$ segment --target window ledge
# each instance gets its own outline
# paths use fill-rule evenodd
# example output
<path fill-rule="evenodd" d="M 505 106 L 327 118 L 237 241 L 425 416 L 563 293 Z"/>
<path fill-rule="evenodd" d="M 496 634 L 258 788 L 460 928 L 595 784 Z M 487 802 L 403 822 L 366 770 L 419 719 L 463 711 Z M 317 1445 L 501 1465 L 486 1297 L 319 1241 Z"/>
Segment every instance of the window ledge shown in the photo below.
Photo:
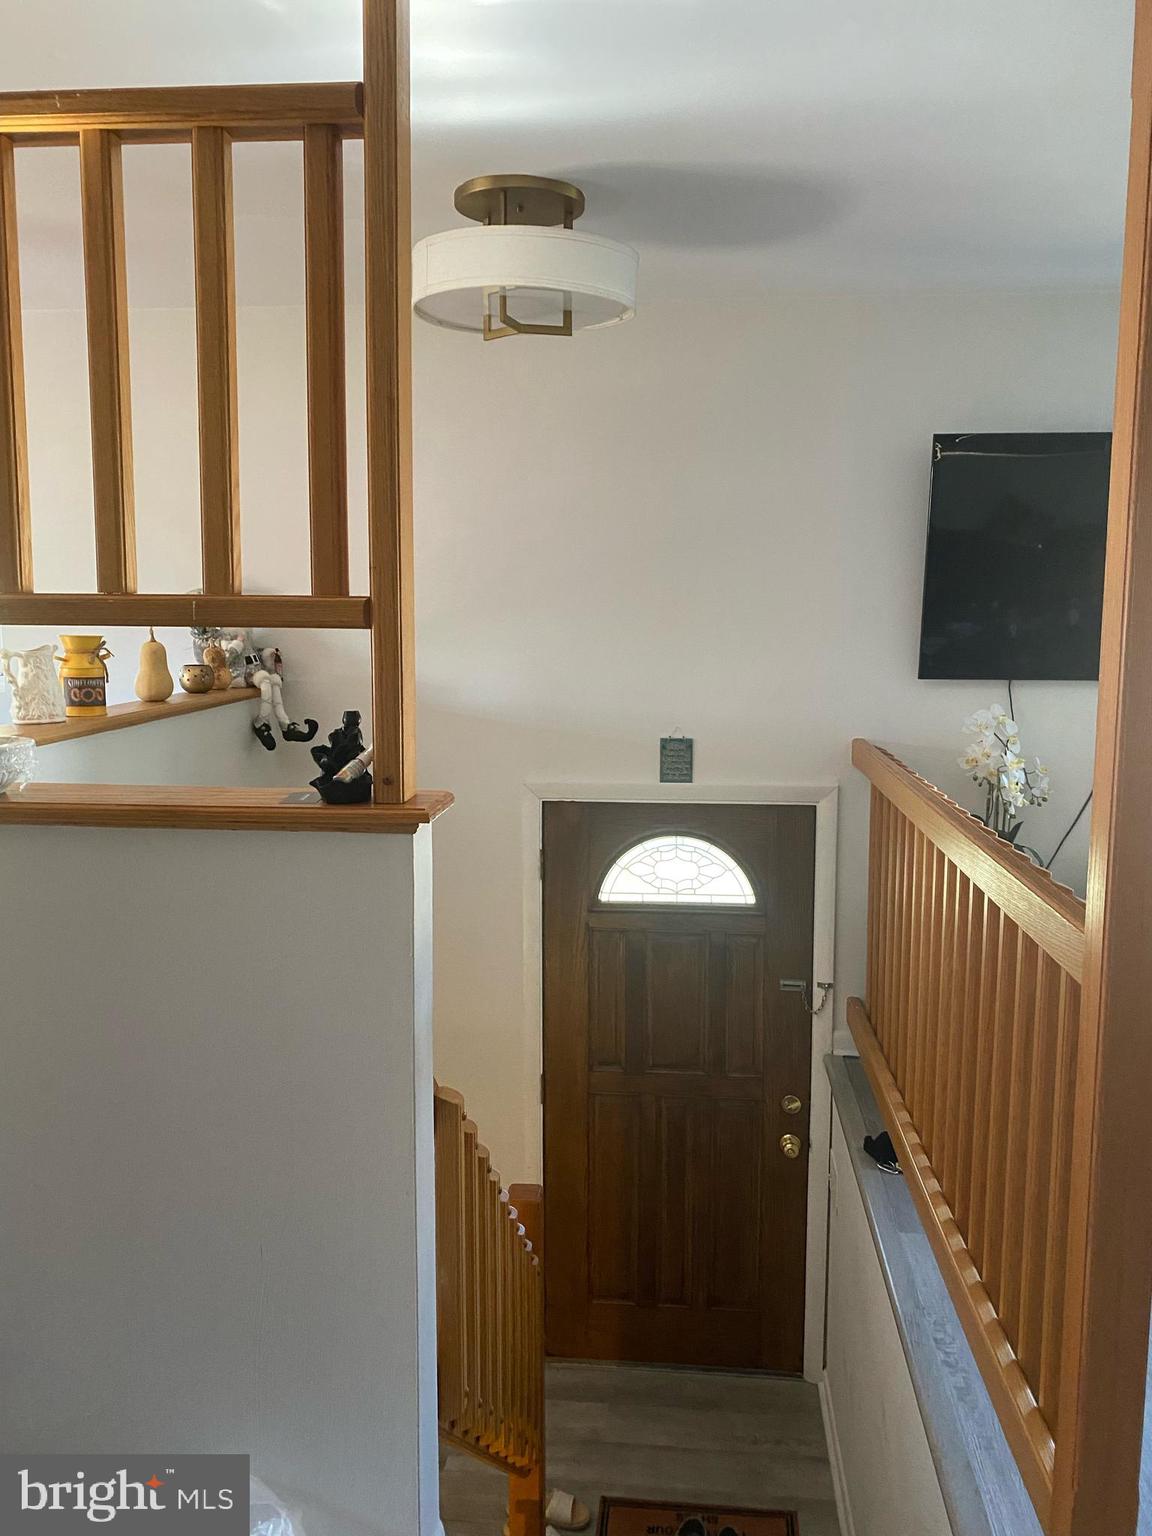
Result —
<path fill-rule="evenodd" d="M 885 1129 L 860 1061 L 854 1057 L 829 1056 L 826 1066 L 857 1182 L 889 1296 L 954 1536 L 1041 1536 L 1041 1528 L 1004 1436 L 904 1179 L 882 1172 L 862 1149 L 863 1138 Z"/>
<path fill-rule="evenodd" d="M 17 825 L 55 825 L 101 827 L 397 833 L 414 833 L 448 809 L 455 799 L 449 791 L 425 791 L 400 804 L 325 805 L 312 790 L 273 788 L 176 787 L 165 785 L 33 784 L 18 793 L 0 796 L 0 828 Z"/>
<path fill-rule="evenodd" d="M 168 700 L 156 703 L 136 701 L 109 706 L 106 715 L 70 718 L 62 722 L 12 725 L 0 727 L 0 741 L 14 737 L 33 740 L 40 747 L 195 713 L 242 701 L 250 701 L 260 696 L 256 688 L 243 687 L 217 690 L 200 694 L 177 694 Z"/>

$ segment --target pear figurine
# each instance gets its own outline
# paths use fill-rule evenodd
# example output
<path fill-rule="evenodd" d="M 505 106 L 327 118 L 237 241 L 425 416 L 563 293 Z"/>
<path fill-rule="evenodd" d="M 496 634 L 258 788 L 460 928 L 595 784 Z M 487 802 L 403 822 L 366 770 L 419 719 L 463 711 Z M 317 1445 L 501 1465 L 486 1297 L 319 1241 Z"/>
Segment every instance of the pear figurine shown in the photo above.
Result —
<path fill-rule="evenodd" d="M 148 640 L 143 643 L 140 654 L 140 668 L 135 681 L 135 691 L 138 698 L 145 702 L 161 702 L 171 698 L 175 685 L 167 664 L 167 654 L 164 645 L 155 639 L 154 628 L 150 627 Z"/>

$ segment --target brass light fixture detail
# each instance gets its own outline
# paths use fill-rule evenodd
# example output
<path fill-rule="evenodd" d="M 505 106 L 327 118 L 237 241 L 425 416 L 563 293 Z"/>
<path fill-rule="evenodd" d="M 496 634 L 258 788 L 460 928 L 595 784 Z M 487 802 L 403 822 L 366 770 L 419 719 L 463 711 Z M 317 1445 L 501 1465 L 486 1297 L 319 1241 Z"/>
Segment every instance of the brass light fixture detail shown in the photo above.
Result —
<path fill-rule="evenodd" d="M 584 210 L 584 194 L 572 184 L 555 179 L 522 175 L 491 175 L 473 178 L 457 186 L 453 203 L 458 212 L 486 226 L 531 225 L 569 229 Z M 554 325 L 516 320 L 509 312 L 507 289 L 490 287 L 484 291 L 483 337 L 485 341 L 522 334 L 572 336 L 572 295 L 565 291 L 562 322 Z M 492 300 L 497 306 L 496 318 L 492 312 Z"/>

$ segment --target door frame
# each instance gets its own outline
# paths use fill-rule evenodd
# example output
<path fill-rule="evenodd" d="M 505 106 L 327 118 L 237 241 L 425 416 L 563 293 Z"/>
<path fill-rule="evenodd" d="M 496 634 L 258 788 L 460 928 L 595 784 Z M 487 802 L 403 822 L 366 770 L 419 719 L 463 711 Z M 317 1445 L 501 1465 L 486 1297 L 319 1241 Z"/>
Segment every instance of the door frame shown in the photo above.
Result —
<path fill-rule="evenodd" d="M 816 812 L 813 945 L 813 981 L 834 980 L 837 823 L 839 788 L 838 783 L 729 785 L 689 784 L 609 784 L 581 782 L 525 783 L 522 796 L 524 942 L 522 1060 L 524 1102 L 540 1104 L 543 1055 L 543 893 L 541 863 L 544 803 L 552 801 L 694 804 L 812 805 Z M 804 1340 L 804 1379 L 817 1383 L 823 1378 L 831 1120 L 831 1092 L 823 1057 L 832 1053 L 836 992 L 812 1021 Z M 541 1105 L 534 1137 L 525 1151 L 537 1183 L 543 1178 L 543 1113 Z"/>

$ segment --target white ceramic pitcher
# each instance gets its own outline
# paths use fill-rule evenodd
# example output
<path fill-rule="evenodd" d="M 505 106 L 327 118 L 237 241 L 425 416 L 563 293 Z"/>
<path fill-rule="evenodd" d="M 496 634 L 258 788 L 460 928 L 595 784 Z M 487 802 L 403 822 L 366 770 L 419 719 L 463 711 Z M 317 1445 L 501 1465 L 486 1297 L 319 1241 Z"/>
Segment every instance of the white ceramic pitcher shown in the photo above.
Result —
<path fill-rule="evenodd" d="M 47 644 L 22 652 L 0 650 L 0 664 L 12 688 L 11 720 L 15 724 L 43 723 L 64 721 L 66 717 L 63 691 L 53 658 L 53 645 Z"/>

